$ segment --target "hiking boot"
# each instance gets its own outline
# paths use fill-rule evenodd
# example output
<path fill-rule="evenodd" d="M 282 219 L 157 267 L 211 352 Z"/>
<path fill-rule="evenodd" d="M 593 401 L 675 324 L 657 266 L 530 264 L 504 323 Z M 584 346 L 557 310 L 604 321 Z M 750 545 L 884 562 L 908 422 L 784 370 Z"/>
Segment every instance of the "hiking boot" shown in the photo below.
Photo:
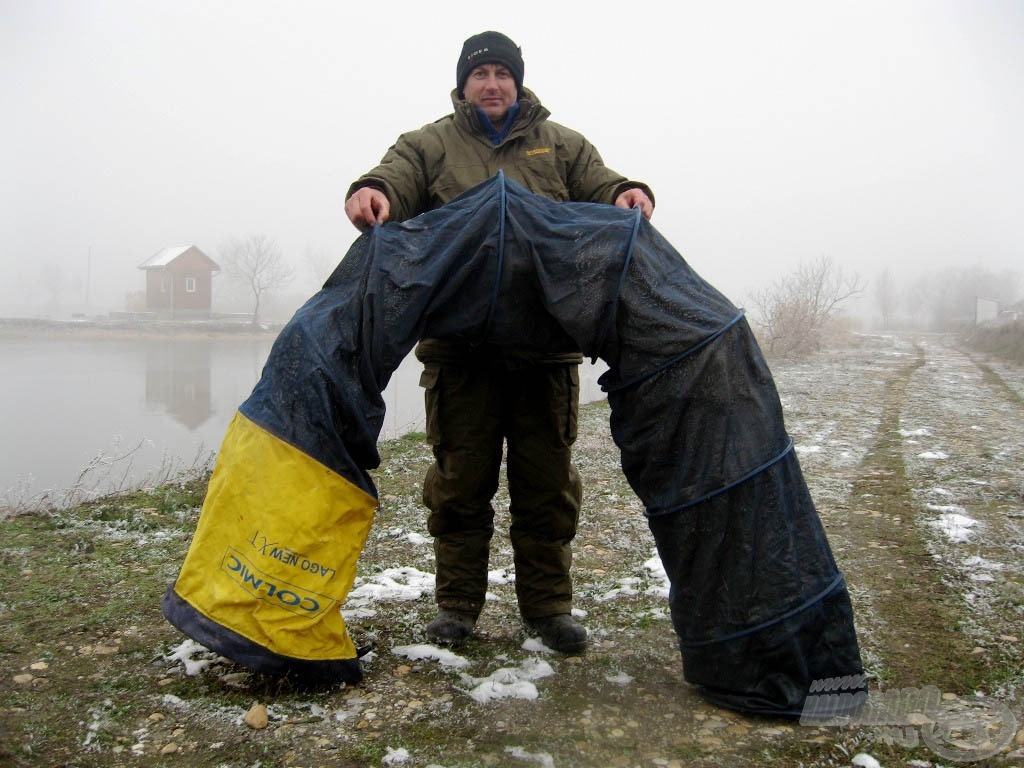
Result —
<path fill-rule="evenodd" d="M 533 635 L 539 635 L 544 645 L 553 650 L 568 654 L 581 652 L 587 647 L 588 634 L 586 629 L 568 614 L 559 614 L 552 616 L 535 619 L 524 619 L 528 631 Z"/>
<path fill-rule="evenodd" d="M 440 609 L 436 618 L 426 627 L 426 636 L 429 641 L 439 645 L 455 648 L 461 647 L 472 633 L 476 622 L 476 617 L 470 614 L 446 609 Z"/>

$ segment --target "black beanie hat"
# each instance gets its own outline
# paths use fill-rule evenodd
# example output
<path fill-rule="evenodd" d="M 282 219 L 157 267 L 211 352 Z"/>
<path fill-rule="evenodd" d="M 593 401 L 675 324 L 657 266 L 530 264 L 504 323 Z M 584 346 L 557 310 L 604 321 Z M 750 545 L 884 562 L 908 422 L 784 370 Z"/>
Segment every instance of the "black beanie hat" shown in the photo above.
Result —
<path fill-rule="evenodd" d="M 475 67 L 488 63 L 502 64 L 511 72 L 518 91 L 522 90 L 524 71 L 524 63 L 520 48 L 510 38 L 496 31 L 487 31 L 468 38 L 464 43 L 457 67 L 457 84 L 458 96 L 462 96 L 463 88 L 469 74 Z"/>

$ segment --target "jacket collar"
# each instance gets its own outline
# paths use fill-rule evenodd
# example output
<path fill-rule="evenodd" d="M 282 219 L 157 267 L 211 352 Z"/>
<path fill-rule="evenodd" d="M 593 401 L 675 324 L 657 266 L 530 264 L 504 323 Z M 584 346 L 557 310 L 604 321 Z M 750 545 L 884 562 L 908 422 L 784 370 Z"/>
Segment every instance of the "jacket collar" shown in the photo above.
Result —
<path fill-rule="evenodd" d="M 477 117 L 482 129 L 492 143 L 496 146 L 500 144 L 510 133 L 520 110 L 519 102 L 516 102 L 511 105 L 507 113 L 506 120 L 500 129 L 496 127 L 484 111 L 480 108 L 476 108 Z"/>
<path fill-rule="evenodd" d="M 506 126 L 503 139 L 499 139 L 498 143 L 546 120 L 551 113 L 541 103 L 537 95 L 525 87 L 519 91 L 518 112 Z M 454 110 L 454 119 L 465 129 L 491 144 L 492 140 L 482 126 L 475 107 L 470 102 L 459 98 L 456 88 L 451 93 Z"/>

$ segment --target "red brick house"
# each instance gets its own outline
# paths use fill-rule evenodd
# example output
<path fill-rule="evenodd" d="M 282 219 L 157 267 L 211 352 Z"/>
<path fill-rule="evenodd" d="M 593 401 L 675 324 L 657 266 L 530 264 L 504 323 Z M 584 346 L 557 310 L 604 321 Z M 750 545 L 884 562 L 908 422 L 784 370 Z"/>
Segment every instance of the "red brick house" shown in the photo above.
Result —
<path fill-rule="evenodd" d="M 138 267 L 146 272 L 146 310 L 170 319 L 205 319 L 210 317 L 212 306 L 212 276 L 221 270 L 219 265 L 194 245 L 164 248 Z"/>

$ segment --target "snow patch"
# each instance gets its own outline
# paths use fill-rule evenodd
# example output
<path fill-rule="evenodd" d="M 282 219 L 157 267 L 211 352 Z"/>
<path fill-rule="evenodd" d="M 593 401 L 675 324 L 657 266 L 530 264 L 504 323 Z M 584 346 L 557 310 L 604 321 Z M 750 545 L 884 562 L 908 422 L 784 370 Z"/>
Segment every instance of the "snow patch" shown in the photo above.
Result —
<path fill-rule="evenodd" d="M 541 659 L 531 658 L 526 660 L 518 667 L 501 667 L 486 678 L 476 678 L 464 673 L 459 676 L 468 689 L 459 689 L 481 704 L 496 700 L 510 698 L 533 700 L 539 698 L 539 693 L 533 681 L 555 674 L 549 663 Z"/>
<path fill-rule="evenodd" d="M 651 558 L 644 562 L 643 567 L 648 572 L 651 579 L 654 583 L 647 589 L 647 593 L 662 597 L 667 599 L 669 595 L 670 583 L 662 562 L 655 548 Z"/>
<path fill-rule="evenodd" d="M 1001 571 L 1006 567 L 1004 563 L 988 560 L 979 556 L 973 556 L 965 559 L 963 562 L 964 568 Z"/>
<path fill-rule="evenodd" d="M 442 666 L 460 669 L 470 666 L 470 662 L 463 657 L 448 650 L 429 644 L 416 644 L 412 645 L 398 646 L 392 648 L 392 654 L 416 661 L 427 660 L 436 661 Z"/>
<path fill-rule="evenodd" d="M 990 571 L 1002 571 L 1006 566 L 1002 563 L 991 561 L 979 556 L 972 556 L 964 560 L 962 564 L 965 569 L 969 571 L 968 578 L 973 581 L 980 582 L 995 582 L 995 577 Z"/>
<path fill-rule="evenodd" d="M 618 685 L 627 685 L 632 682 L 634 678 L 627 674 L 621 671 L 613 675 L 605 675 L 605 681 Z"/>
<path fill-rule="evenodd" d="M 877 759 L 870 755 L 865 753 L 859 753 L 853 757 L 851 763 L 858 768 L 881 768 L 881 765 Z"/>
<path fill-rule="evenodd" d="M 918 458 L 929 460 L 944 460 L 949 458 L 949 455 L 941 451 L 927 451 L 917 454 Z"/>
<path fill-rule="evenodd" d="M 508 568 L 503 568 L 499 569 L 488 571 L 487 581 L 491 584 L 502 585 L 514 582 L 515 576 L 513 571 Z"/>
<path fill-rule="evenodd" d="M 947 514 L 957 514 L 962 515 L 966 514 L 966 509 L 959 505 L 945 505 L 927 504 L 926 508 L 930 510 Z"/>
<path fill-rule="evenodd" d="M 641 565 L 647 577 L 625 577 L 619 580 L 619 586 L 613 588 L 594 598 L 598 602 L 604 602 L 620 597 L 634 596 L 641 593 L 641 586 L 645 579 L 652 582 L 642 590 L 644 594 L 667 598 L 669 593 L 670 583 L 662 562 L 656 549 L 652 549 L 652 556 Z"/>
<path fill-rule="evenodd" d="M 555 764 L 552 756 L 548 753 L 533 753 L 527 752 L 523 747 L 506 747 L 504 752 L 517 759 L 535 762 L 543 768 L 554 768 Z"/>
<path fill-rule="evenodd" d="M 386 753 L 382 760 L 382 765 L 397 765 L 405 762 L 410 758 L 410 754 L 407 749 L 403 748 L 393 749 L 390 747 L 386 747 Z"/>
<path fill-rule="evenodd" d="M 220 656 L 210 651 L 206 647 L 191 639 L 187 639 L 177 647 L 165 658 L 169 661 L 181 663 L 184 667 L 187 676 L 196 676 L 213 664 Z"/>
<path fill-rule="evenodd" d="M 378 601 L 394 600 L 399 601 L 411 601 L 419 599 L 423 594 L 433 592 L 435 578 L 433 574 L 421 571 L 413 567 L 408 566 L 387 569 L 366 579 L 356 579 L 360 584 L 351 591 L 342 610 L 344 617 L 348 620 L 373 616 L 376 611 L 371 605 Z"/>
<path fill-rule="evenodd" d="M 404 540 L 418 546 L 432 543 L 432 539 L 416 531 L 411 530 L 407 530 L 401 527 L 393 527 L 379 534 L 378 537 L 382 539 L 387 538 L 398 540 Z"/>
<path fill-rule="evenodd" d="M 541 641 L 539 637 L 531 637 L 524 641 L 521 647 L 524 650 L 536 653 L 553 653 L 556 652 L 549 648 Z"/>
<path fill-rule="evenodd" d="M 603 602 L 614 599 L 621 596 L 633 596 L 639 593 L 637 587 L 640 582 L 640 577 L 625 577 L 619 580 L 619 586 L 610 590 L 595 598 L 597 602 Z"/>
<path fill-rule="evenodd" d="M 930 525 L 940 530 L 953 543 L 964 543 L 970 540 L 972 527 L 978 525 L 978 521 L 962 513 L 963 508 L 957 507 L 937 508 L 960 511 L 945 511 L 935 520 L 929 521 Z M 932 508 L 933 504 L 928 506 Z"/>

